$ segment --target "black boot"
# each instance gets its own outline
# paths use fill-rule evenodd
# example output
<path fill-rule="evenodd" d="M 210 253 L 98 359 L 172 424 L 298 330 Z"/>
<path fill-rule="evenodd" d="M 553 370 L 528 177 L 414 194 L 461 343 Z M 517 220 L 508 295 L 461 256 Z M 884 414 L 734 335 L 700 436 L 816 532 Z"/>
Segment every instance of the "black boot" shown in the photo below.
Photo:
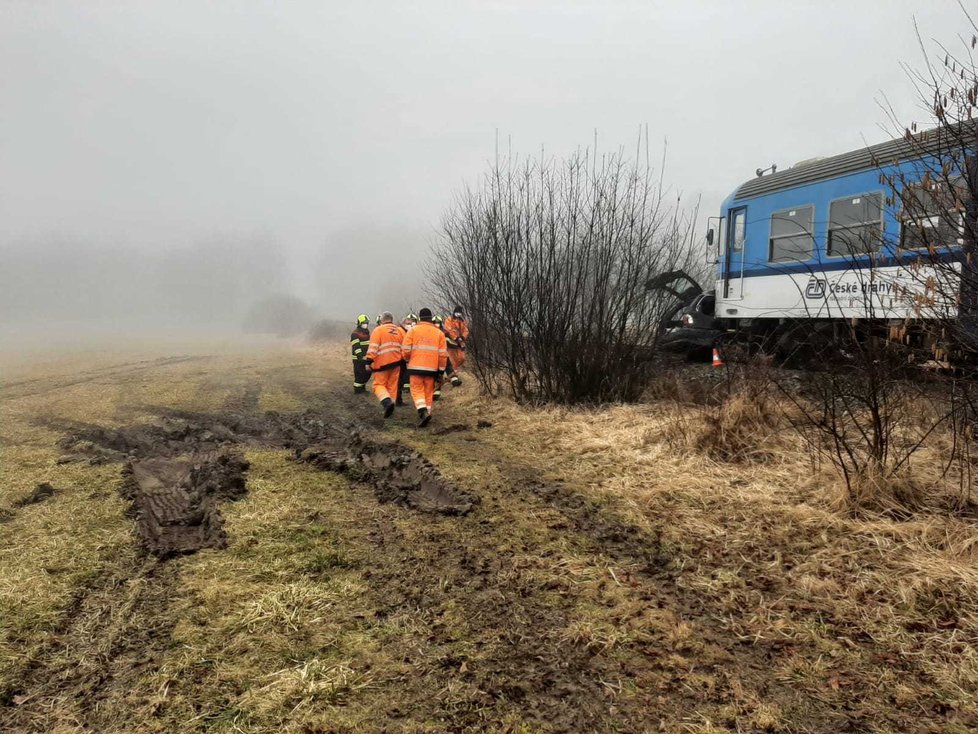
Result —
<path fill-rule="evenodd" d="M 400 393 L 399 393 L 396 398 L 395 403 L 398 406 L 403 406 L 404 402 L 402 397 Z"/>
<path fill-rule="evenodd" d="M 366 390 L 365 386 L 354 386 L 354 393 L 359 394 L 363 394 L 367 391 Z"/>
<path fill-rule="evenodd" d="M 419 422 L 419 427 L 424 427 L 430 422 L 431 416 L 427 408 L 418 408 Z"/>
<path fill-rule="evenodd" d="M 384 409 L 384 419 L 389 418 L 393 413 L 395 409 L 395 404 L 390 398 L 386 398 L 382 401 L 382 405 Z"/>
<path fill-rule="evenodd" d="M 451 383 L 453 387 L 457 387 L 461 385 L 462 383 L 461 379 L 456 375 L 451 376 Z"/>
<path fill-rule="evenodd" d="M 441 394 L 440 390 L 436 390 L 433 394 L 433 399 L 436 401 L 441 399 Z"/>

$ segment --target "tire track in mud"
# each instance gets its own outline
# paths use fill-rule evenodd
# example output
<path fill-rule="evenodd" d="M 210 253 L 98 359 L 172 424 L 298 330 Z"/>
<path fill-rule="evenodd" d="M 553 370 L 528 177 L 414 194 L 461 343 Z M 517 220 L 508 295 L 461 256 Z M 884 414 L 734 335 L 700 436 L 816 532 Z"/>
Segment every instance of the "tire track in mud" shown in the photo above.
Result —
<path fill-rule="evenodd" d="M 104 720 L 111 712 L 126 711 L 138 716 L 135 705 L 151 713 L 151 700 L 133 700 L 130 688 L 143 672 L 157 669 L 169 646 L 176 621 L 171 609 L 182 566 L 177 557 L 204 548 L 221 548 L 227 544 L 219 503 L 244 496 L 247 463 L 238 452 L 247 446 L 293 449 L 294 457 L 318 468 L 341 472 L 355 482 L 373 485 L 377 501 L 443 514 L 465 514 L 478 502 L 478 497 L 458 491 L 416 452 L 395 443 L 371 441 L 338 430 L 317 414 L 257 416 L 234 412 L 210 415 L 165 410 L 160 422 L 112 429 L 81 423 L 48 421 L 44 424 L 66 432 L 59 445 L 69 453 L 65 460 L 123 463 L 121 493 L 129 500 L 141 551 L 121 566 L 111 566 L 82 589 L 69 604 L 50 642 L 30 657 L 14 690 L 0 691 L 0 731 L 28 732 L 77 727 L 100 732 L 120 722 Z M 258 391 L 248 390 L 234 405 L 257 404 Z"/>
<path fill-rule="evenodd" d="M 222 501 L 239 499 L 246 494 L 245 475 L 250 465 L 240 454 L 224 452 L 167 458 L 154 458 L 128 463 L 124 471 L 122 494 L 130 503 L 130 513 L 135 520 L 137 533 L 143 549 L 161 559 L 193 553 L 205 548 L 225 548 L 228 541 L 219 507 Z"/>
<path fill-rule="evenodd" d="M 379 556 L 388 556 L 391 561 L 365 578 L 381 618 L 404 615 L 428 620 L 432 659 L 419 663 L 425 692 L 450 692 L 446 701 L 423 692 L 413 700 L 396 702 L 387 713 L 394 722 L 410 710 L 414 720 L 437 720 L 448 731 L 495 731 L 506 714 L 530 726 L 557 732 L 612 731 L 644 731 L 655 725 L 658 692 L 636 692 L 634 702 L 620 704 L 614 686 L 622 678 L 622 665 L 610 651 L 570 642 L 564 635 L 578 609 L 579 600 L 570 587 L 541 585 L 533 575 L 522 572 L 526 557 L 539 551 L 512 530 L 543 507 L 559 508 L 565 498 L 556 498 L 527 469 L 514 476 L 512 465 L 500 464 L 504 481 L 481 490 L 487 510 L 454 523 L 429 526 L 408 541 L 389 516 L 376 517 L 367 534 Z M 582 537 L 597 550 L 619 544 L 648 542 L 641 562 L 657 570 L 669 564 L 657 541 L 636 537 L 637 530 L 605 515 L 578 495 L 565 497 L 575 517 L 548 529 L 550 538 L 568 533 Z M 451 620 L 457 616 L 465 622 L 464 638 Z"/>
<path fill-rule="evenodd" d="M 506 710 L 557 732 L 654 730 L 659 710 L 674 721 L 737 701 L 734 686 L 744 682 L 759 700 L 779 704 L 793 729 L 822 733 L 866 729 L 858 717 L 858 700 L 845 709 L 795 693 L 789 683 L 772 678 L 780 649 L 761 641 L 741 641 L 728 629 L 709 599 L 681 585 L 681 575 L 657 536 L 625 521 L 608 506 L 594 502 L 568 485 L 543 480 L 537 470 L 486 455 L 506 482 L 484 496 L 492 511 L 448 520 L 424 520 L 418 535 L 406 539 L 391 511 L 365 515 L 362 530 L 383 561 L 372 562 L 363 578 L 379 618 L 413 614 L 427 623 L 429 655 L 405 648 L 402 652 L 416 662 L 420 680 L 413 699 L 391 701 L 387 712 L 393 732 L 402 718 L 436 721 L 447 731 L 499 729 L 499 715 Z M 54 701 L 71 703 L 63 723 L 105 729 L 99 704 L 122 695 L 126 681 L 157 664 L 169 645 L 172 626 L 170 604 L 181 561 L 160 562 L 149 557 L 126 578 L 100 579 L 71 612 L 63 635 L 69 639 L 38 660 L 14 695 L 30 697 L 5 716 L 0 695 L 0 730 L 40 731 L 41 713 Z M 178 457 L 192 449 L 219 453 L 251 446 L 292 449 L 297 459 L 362 484 L 398 489 L 397 456 L 410 456 L 409 448 L 383 441 L 379 468 L 370 460 L 372 440 L 353 432 L 360 427 L 383 425 L 373 406 L 335 387 L 315 399 L 331 406 L 328 425 L 322 412 L 289 416 L 163 411 L 159 425 L 125 428 L 113 433 L 79 424 L 65 428 L 87 447 L 65 446 L 102 461 L 148 462 L 161 443 Z M 555 510 L 560 519 L 547 525 L 549 534 L 570 534 L 583 548 L 625 570 L 620 578 L 648 608 L 668 609 L 693 626 L 697 644 L 709 646 L 709 654 L 693 656 L 697 669 L 716 676 L 716 692 L 695 691 L 684 673 L 666 661 L 675 647 L 657 630 L 628 651 L 628 657 L 565 643 L 558 634 L 573 617 L 574 592 L 542 588 L 517 573 L 521 555 L 535 549 L 510 547 L 506 527 L 541 507 Z M 631 701 L 618 701 L 614 681 L 652 673 L 655 686 L 638 690 Z M 98 611 L 121 599 L 143 623 Z M 464 640 L 451 625 L 450 614 L 458 612 L 467 626 Z M 84 639 L 113 639 L 105 649 L 85 648 Z M 391 500 L 412 507 L 408 495 L 394 493 Z M 469 439 L 446 431 L 446 441 Z M 443 691 L 460 690 L 446 702 Z M 142 639 L 142 626 L 152 632 Z"/>
<path fill-rule="evenodd" d="M 529 467 L 495 461 L 495 466 L 518 487 L 528 490 L 536 499 L 559 511 L 566 521 L 550 525 L 553 529 L 573 533 L 582 538 L 591 552 L 602 555 L 624 570 L 623 582 L 634 589 L 638 598 L 651 608 L 670 610 L 693 628 L 696 669 L 716 676 L 715 690 L 697 694 L 687 680 L 685 671 L 677 671 L 667 662 L 675 644 L 659 632 L 643 642 L 640 654 L 646 658 L 645 666 L 665 677 L 667 682 L 659 684 L 654 704 L 691 713 L 714 709 L 718 722 L 724 719 L 719 709 L 725 704 L 743 697 L 745 691 L 757 701 L 776 705 L 791 729 L 820 734 L 865 730 L 868 723 L 859 696 L 846 697 L 836 700 L 814 697 L 792 685 L 790 680 L 773 677 L 775 667 L 793 650 L 803 650 L 803 644 L 781 639 L 746 639 L 732 630 L 725 622 L 730 613 L 717 608 L 708 595 L 681 584 L 682 570 L 676 567 L 657 536 L 615 516 L 612 511 L 562 483 L 542 480 L 538 471 Z M 896 710 L 893 719 L 886 724 L 899 731 L 907 722 Z M 934 697 L 926 706 L 940 711 L 941 701 Z M 639 731 L 650 725 L 650 721 L 636 721 Z M 812 659 L 821 658 L 821 651 L 814 651 Z M 732 718 L 728 725 L 740 725 Z"/>
<path fill-rule="evenodd" d="M 262 391 L 262 385 L 256 381 L 247 386 L 243 392 L 239 395 L 231 395 L 225 401 L 223 407 L 224 411 L 250 414 L 257 411 Z"/>
<path fill-rule="evenodd" d="M 18 399 L 40 395 L 108 378 L 121 377 L 152 369 L 190 362 L 208 360 L 214 358 L 208 355 L 199 356 L 178 356 L 111 365 L 105 369 L 89 370 L 78 373 L 77 377 L 65 380 L 65 376 L 57 376 L 27 379 L 11 382 L 0 382 L 0 391 L 5 400 Z M 39 389 L 17 391 L 17 388 L 38 386 Z M 45 387 L 42 383 L 49 383 Z"/>
<path fill-rule="evenodd" d="M 179 568 L 151 557 L 131 557 L 120 567 L 103 572 L 73 598 L 50 642 L 34 652 L 19 677 L 19 684 L 12 690 L 0 693 L 0 730 L 14 734 L 47 731 L 93 731 L 119 730 L 118 711 L 127 711 L 131 724 L 150 711 L 151 701 L 132 701 L 132 691 L 142 674 L 156 669 L 172 642 L 172 633 L 177 620 L 169 611 L 178 587 Z"/>
<path fill-rule="evenodd" d="M 693 712 L 737 698 L 731 684 L 753 686 L 759 701 L 774 701 L 789 716 L 805 711 L 799 719 L 815 726 L 807 731 L 829 734 L 844 730 L 845 717 L 829 709 L 814 713 L 809 698 L 799 693 L 791 685 L 771 678 L 772 650 L 744 642 L 723 627 L 719 614 L 710 609 L 704 596 L 678 583 L 681 574 L 657 534 L 652 534 L 616 516 L 613 511 L 585 497 L 579 492 L 559 482 L 546 482 L 530 467 L 496 462 L 497 468 L 519 486 L 560 513 L 566 521 L 551 525 L 554 529 L 577 534 L 591 552 L 608 559 L 623 571 L 623 582 L 632 587 L 638 599 L 650 607 L 668 610 L 693 627 L 699 653 L 697 667 L 717 676 L 718 685 L 712 701 L 692 693 L 683 672 L 678 673 L 670 663 L 663 664 L 676 647 L 658 631 L 635 652 L 646 658 L 645 664 L 666 679 L 659 684 L 658 695 L 668 695 L 670 708 Z"/>
<path fill-rule="evenodd" d="M 512 465 L 499 464 L 505 479 L 500 485 L 480 489 L 487 510 L 450 522 L 424 525 L 419 536 L 406 539 L 391 515 L 373 514 L 364 530 L 383 562 L 364 575 L 379 619 L 404 616 L 424 621 L 428 628 L 424 641 L 428 655 L 409 645 L 402 653 L 414 663 L 422 680 L 413 699 L 392 701 L 387 713 L 394 732 L 400 719 L 410 716 L 412 721 L 437 721 L 444 731 L 507 731 L 500 723 L 505 716 L 554 732 L 616 731 L 647 731 L 655 722 L 656 695 L 639 693 L 631 704 L 621 705 L 613 698 L 615 682 L 622 678 L 621 664 L 611 655 L 590 646 L 571 644 L 563 635 L 577 610 L 578 600 L 570 589 L 542 587 L 532 575 L 522 574 L 523 557 L 538 550 L 511 534 L 527 515 L 562 503 L 526 470 L 514 477 Z M 635 541 L 635 530 L 602 515 L 579 496 L 566 498 L 579 514 L 547 532 L 594 536 L 601 547 Z M 363 408 L 362 401 L 344 393 L 335 396 L 337 408 L 351 422 Z M 657 542 L 650 542 L 642 563 L 657 568 L 668 564 Z M 455 434 L 460 441 L 472 436 L 462 435 L 457 423 L 439 435 Z M 453 626 L 460 617 L 465 634 Z"/>
<path fill-rule="evenodd" d="M 716 668 L 770 669 L 771 661 L 762 651 L 730 649 L 730 636 L 709 618 L 709 608 L 676 584 L 676 575 L 658 540 L 567 487 L 541 481 L 532 469 L 495 461 L 507 484 L 492 491 L 508 495 L 508 510 L 496 501 L 491 518 L 480 514 L 423 526 L 417 538 L 405 539 L 388 513 L 372 514 L 363 531 L 387 562 L 372 565 L 365 579 L 379 616 L 418 615 L 431 627 L 426 652 L 417 662 L 425 688 L 412 699 L 393 702 L 388 714 L 393 723 L 410 711 L 444 723 L 446 730 L 482 729 L 496 723 L 505 710 L 555 731 L 643 730 L 653 723 L 656 706 L 702 711 L 704 701 L 686 689 L 682 676 L 658 662 L 670 650 L 664 640 L 650 640 L 638 663 L 668 682 L 654 691 L 640 691 L 632 703 L 616 705 L 613 682 L 641 671 L 599 650 L 569 643 L 560 636 L 572 619 L 577 601 L 573 594 L 546 588 L 519 574 L 520 556 L 535 549 L 506 543 L 507 529 L 519 520 L 508 512 L 553 507 L 564 520 L 549 526 L 550 534 L 571 533 L 590 550 L 629 570 L 626 582 L 637 584 L 639 597 L 650 606 L 670 608 L 691 621 L 717 651 L 710 662 Z M 242 446 L 289 448 L 298 460 L 373 487 L 377 500 L 442 514 L 466 514 L 478 500 L 443 479 L 435 466 L 407 447 L 350 431 L 369 420 L 356 415 L 366 403 L 341 398 L 337 400 L 330 422 L 318 413 L 255 416 L 235 411 L 210 414 L 163 410 L 159 423 L 111 429 L 75 424 L 61 426 L 68 434 L 62 446 L 77 457 L 126 463 L 123 491 L 128 495 L 144 549 L 164 559 L 194 550 L 183 535 L 169 536 L 180 520 L 202 509 L 191 501 L 214 461 L 232 462 Z M 96 731 L 105 727 L 99 710 L 129 710 L 125 682 L 158 665 L 170 643 L 173 624 L 171 605 L 181 562 L 147 558 L 127 576 L 99 579 L 70 612 L 59 642 L 33 661 L 6 719 L 0 706 L 0 722 L 14 731 L 33 731 L 46 722 L 54 701 L 69 703 L 58 715 Z M 200 547 L 221 547 L 220 517 L 201 510 L 199 528 Z M 758 694 L 796 708 L 795 697 L 779 688 L 759 689 Z M 466 632 L 463 646 L 449 618 L 454 609 L 465 619 Z M 219 491 L 197 493 L 205 505 L 225 500 Z M 430 497 L 415 490 L 426 483 L 435 489 Z M 461 691 L 448 698 L 439 693 L 459 685 Z M 823 731 L 837 731 L 841 722 L 836 717 Z M 232 405 L 248 404 L 248 393 Z M 100 705 L 118 699 L 119 706 Z"/>
<path fill-rule="evenodd" d="M 603 658 L 601 651 L 583 650 L 567 643 L 556 644 L 548 633 L 566 626 L 573 609 L 533 600 L 536 590 L 499 582 L 498 573 L 516 560 L 511 550 L 497 541 L 506 524 L 467 521 L 464 539 L 427 534 L 428 549 L 398 548 L 403 561 L 396 572 L 371 576 L 369 582 L 376 596 L 390 605 L 390 614 L 435 608 L 445 578 L 457 574 L 471 595 L 454 595 L 450 603 L 464 606 L 467 618 L 479 620 L 491 639 L 495 629 L 505 630 L 506 647 L 488 670 L 466 674 L 478 691 L 470 706 L 452 714 L 452 731 L 486 725 L 476 712 L 492 701 L 508 699 L 557 731 L 644 731 L 656 725 L 655 711 L 672 712 L 664 717 L 676 720 L 711 710 L 716 711 L 741 697 L 745 685 L 760 701 L 776 703 L 790 721 L 805 722 L 805 732 L 828 734 L 859 728 L 858 704 L 841 708 L 826 701 L 814 701 L 786 681 L 773 678 L 772 670 L 785 648 L 778 640 L 744 640 L 724 626 L 722 611 L 712 608 L 707 597 L 681 585 L 681 572 L 657 535 L 624 520 L 607 504 L 595 502 L 566 484 L 544 480 L 536 468 L 500 459 L 494 451 L 482 453 L 506 480 L 496 494 L 484 497 L 499 512 L 498 494 L 514 497 L 531 512 L 541 505 L 557 511 L 563 519 L 549 525 L 549 530 L 576 538 L 590 553 L 621 569 L 615 583 L 628 585 L 645 608 L 666 610 L 693 627 L 698 654 L 693 657 L 696 670 L 715 676 L 717 689 L 707 696 L 689 683 L 686 670 L 677 670 L 674 662 L 675 642 L 656 629 L 632 649 L 629 663 Z M 655 681 L 654 686 L 641 694 L 639 707 L 616 705 L 613 682 L 630 674 Z M 468 442 L 466 452 L 471 452 L 472 434 L 446 429 L 443 441 Z M 358 401 L 345 393 L 337 396 L 337 404 L 356 415 Z M 390 544 L 391 529 L 374 531 L 379 545 Z M 418 555 L 437 560 L 437 565 L 417 567 Z M 454 669 L 443 685 L 458 677 Z M 521 614 L 507 614 L 506 608 L 519 609 Z"/>
<path fill-rule="evenodd" d="M 378 502 L 389 502 L 422 511 L 451 515 L 464 515 L 480 502 L 480 498 L 455 486 L 444 478 L 433 464 L 417 452 L 397 444 L 376 442 L 355 434 L 346 445 L 340 448 L 319 446 L 296 451 L 296 458 L 321 470 L 339 473 L 354 481 L 372 485 Z"/>
<path fill-rule="evenodd" d="M 617 665 L 609 659 L 597 659 L 594 650 L 566 643 L 560 635 L 572 619 L 577 601 L 519 576 L 519 554 L 531 548 L 501 548 L 500 538 L 507 530 L 495 522 L 480 520 L 475 528 L 467 522 L 464 534 L 437 528 L 427 530 L 409 543 L 391 522 L 381 520 L 368 530 L 370 540 L 391 562 L 366 578 L 380 619 L 404 615 L 427 623 L 426 651 L 405 649 L 421 678 L 420 690 L 413 699 L 393 702 L 387 713 L 393 723 L 410 711 L 414 720 L 436 720 L 448 731 L 496 731 L 506 715 L 551 732 L 640 731 L 649 720 L 642 707 L 616 711 L 603 681 L 618 678 Z"/>
<path fill-rule="evenodd" d="M 622 677 L 621 665 L 600 650 L 571 643 L 562 636 L 576 612 L 577 599 L 563 589 L 540 587 L 533 578 L 520 576 L 521 555 L 535 549 L 502 541 L 513 518 L 504 517 L 467 524 L 461 534 L 432 528 L 422 534 L 423 547 L 406 543 L 391 523 L 371 528 L 370 538 L 380 552 L 393 556 L 393 563 L 382 572 L 372 572 L 367 580 L 381 616 L 412 615 L 431 620 L 428 642 L 434 658 L 422 670 L 428 690 L 448 691 L 461 681 L 463 694 L 446 701 L 422 695 L 413 701 L 398 702 L 388 713 L 394 721 L 404 709 L 427 711 L 427 717 L 444 723 L 446 731 L 483 731 L 497 726 L 506 713 L 531 726 L 546 725 L 547 732 L 644 731 L 654 721 L 647 708 L 654 705 L 654 697 L 640 694 L 632 705 L 616 706 L 609 687 Z M 454 614 L 465 620 L 465 644 L 461 653 L 457 642 L 459 633 L 447 619 Z"/>
<path fill-rule="evenodd" d="M 239 452 L 242 447 L 291 449 L 295 459 L 372 486 L 378 502 L 391 502 L 422 511 L 465 515 L 480 499 L 454 486 L 417 452 L 398 443 L 365 438 L 357 431 L 346 433 L 319 414 L 311 412 L 290 415 L 229 412 L 211 414 L 182 411 L 164 411 L 160 422 L 109 429 L 93 425 L 63 422 L 46 424 L 66 432 L 59 446 L 68 453 L 59 461 L 125 462 L 122 493 L 129 502 L 143 549 L 162 558 L 193 552 L 206 547 L 224 547 L 227 541 L 218 504 L 242 497 L 246 493 L 244 475 L 249 467 Z M 257 392 L 250 389 L 235 405 L 250 401 L 257 403 Z"/>

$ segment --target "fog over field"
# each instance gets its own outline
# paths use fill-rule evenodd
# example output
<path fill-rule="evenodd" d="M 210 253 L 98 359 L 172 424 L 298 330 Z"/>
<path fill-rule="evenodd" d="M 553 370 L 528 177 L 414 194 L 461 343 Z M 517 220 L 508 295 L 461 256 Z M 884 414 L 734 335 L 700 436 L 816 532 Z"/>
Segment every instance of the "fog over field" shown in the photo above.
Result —
<path fill-rule="evenodd" d="M 959 26 L 960 10 L 955 1 L 685 3 L 607 2 L 113 2 L 93 3 L 5 0 L 0 7 L 0 333 L 9 349 L 15 334 L 187 328 L 239 330 L 250 305 L 271 294 L 301 297 L 319 315 L 340 318 L 418 303 L 425 290 L 422 264 L 442 213 L 463 182 L 477 182 L 496 149 L 561 155 L 592 143 L 596 129 L 599 149 L 633 148 L 640 125 L 647 124 L 653 151 L 668 139 L 667 184 L 687 202 L 702 196 L 701 216 L 712 214 L 730 191 L 760 167 L 840 152 L 889 138 L 879 100 L 885 92 L 902 120 L 923 119 L 899 62 L 918 62 L 912 15 L 926 40 Z"/>

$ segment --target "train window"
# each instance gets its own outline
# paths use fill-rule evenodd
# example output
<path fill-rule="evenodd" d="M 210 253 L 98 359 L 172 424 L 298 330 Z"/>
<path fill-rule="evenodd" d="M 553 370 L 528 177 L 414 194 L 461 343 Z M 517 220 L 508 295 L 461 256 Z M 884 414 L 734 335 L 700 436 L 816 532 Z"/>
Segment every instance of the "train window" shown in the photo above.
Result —
<path fill-rule="evenodd" d="M 963 244 L 965 202 L 968 195 L 963 177 L 957 177 L 949 181 L 909 184 L 905 186 L 901 195 L 901 207 L 900 220 L 901 224 L 900 247 L 906 249 L 913 249 L 938 246 L 950 246 Z"/>
<path fill-rule="evenodd" d="M 877 192 L 836 200 L 831 203 L 830 208 L 827 251 L 829 256 L 848 256 L 864 254 L 877 251 L 880 247 L 882 238 L 882 217 L 881 194 Z"/>
<path fill-rule="evenodd" d="M 733 220 L 731 248 L 733 252 L 742 252 L 745 240 L 745 232 L 746 216 L 745 211 L 742 209 L 733 214 Z"/>
<path fill-rule="evenodd" d="M 813 226 L 814 205 L 797 207 L 777 212 L 772 215 L 770 226 L 769 260 L 773 262 L 810 260 L 814 251 Z"/>

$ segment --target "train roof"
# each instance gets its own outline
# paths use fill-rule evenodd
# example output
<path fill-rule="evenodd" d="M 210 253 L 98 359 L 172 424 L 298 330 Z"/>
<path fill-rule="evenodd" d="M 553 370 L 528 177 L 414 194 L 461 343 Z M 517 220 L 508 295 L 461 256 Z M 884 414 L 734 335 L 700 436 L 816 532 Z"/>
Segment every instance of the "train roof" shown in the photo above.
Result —
<path fill-rule="evenodd" d="M 735 192 L 734 199 L 747 198 L 837 177 L 910 159 L 950 152 L 955 149 L 960 150 L 967 139 L 972 147 L 975 143 L 978 123 L 969 122 L 937 128 L 834 156 L 806 161 L 785 170 L 752 179 L 741 185 Z"/>

